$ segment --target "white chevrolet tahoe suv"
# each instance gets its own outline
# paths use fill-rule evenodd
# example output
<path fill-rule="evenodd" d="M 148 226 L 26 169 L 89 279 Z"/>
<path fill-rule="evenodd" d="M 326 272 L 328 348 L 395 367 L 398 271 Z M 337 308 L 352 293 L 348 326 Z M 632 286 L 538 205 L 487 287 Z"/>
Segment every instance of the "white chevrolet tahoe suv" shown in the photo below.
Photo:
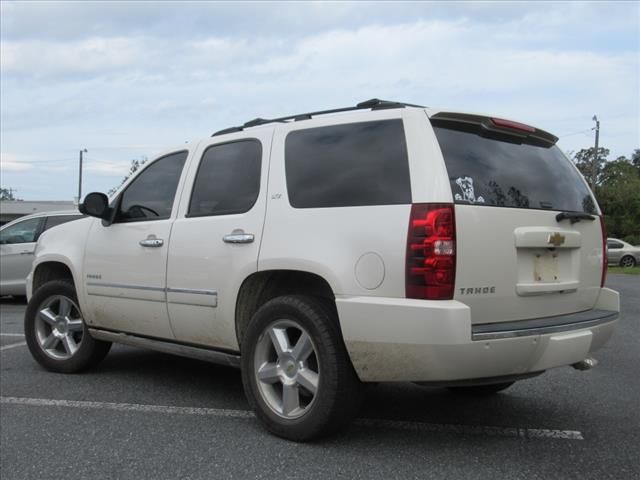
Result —
<path fill-rule="evenodd" d="M 601 212 L 583 177 L 555 144 L 558 138 L 542 130 L 508 120 L 373 99 L 355 106 L 268 120 L 257 119 L 169 151 L 144 166 L 110 201 L 101 192 L 87 195 L 80 211 L 93 217 L 59 226 L 40 237 L 28 283 L 29 303 L 25 318 L 25 334 L 31 353 L 46 369 L 75 373 L 104 359 L 113 341 L 240 367 L 246 395 L 258 418 L 277 436 L 306 441 L 345 426 L 357 411 L 364 382 L 406 381 L 445 386 L 462 393 L 492 393 L 552 368 L 571 365 L 585 370 L 594 364 L 591 353 L 609 340 L 619 313 L 619 294 L 605 287 L 606 241 Z"/>

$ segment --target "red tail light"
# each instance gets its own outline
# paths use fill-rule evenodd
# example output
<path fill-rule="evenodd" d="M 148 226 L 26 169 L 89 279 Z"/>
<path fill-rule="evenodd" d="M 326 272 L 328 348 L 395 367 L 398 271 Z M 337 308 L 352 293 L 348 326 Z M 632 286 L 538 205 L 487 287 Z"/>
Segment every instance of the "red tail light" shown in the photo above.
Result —
<path fill-rule="evenodd" d="M 601 280 L 601 287 L 605 287 L 604 286 L 606 279 L 608 264 L 607 239 L 606 227 L 604 220 L 604 215 L 599 216 L 600 219 L 601 230 L 602 236 L 603 254 L 603 258 Z"/>
<path fill-rule="evenodd" d="M 406 264 L 406 297 L 418 299 L 453 299 L 454 290 L 456 265 L 456 235 L 454 209 L 453 204 L 412 204 L 407 241 Z"/>

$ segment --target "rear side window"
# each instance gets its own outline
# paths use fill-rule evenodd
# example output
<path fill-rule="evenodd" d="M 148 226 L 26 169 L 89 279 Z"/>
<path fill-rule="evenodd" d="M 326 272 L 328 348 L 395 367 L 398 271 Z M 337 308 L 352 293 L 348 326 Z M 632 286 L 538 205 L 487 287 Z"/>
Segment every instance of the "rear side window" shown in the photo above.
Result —
<path fill-rule="evenodd" d="M 607 245 L 609 249 L 621 249 L 623 248 L 623 244 L 615 241 L 608 241 L 608 243 Z"/>
<path fill-rule="evenodd" d="M 166 219 L 170 217 L 177 187 L 188 152 L 184 151 L 171 154 L 156 160 L 139 174 L 123 192 L 116 219 L 119 222 L 144 221 Z"/>
<path fill-rule="evenodd" d="M 51 216 L 46 218 L 46 222 L 44 228 L 45 231 L 49 229 L 58 225 L 83 218 L 85 217 L 81 215 L 57 215 L 55 216 Z"/>
<path fill-rule="evenodd" d="M 398 119 L 338 125 L 293 131 L 286 136 L 285 161 L 288 193 L 290 204 L 296 208 L 310 208 L 405 204 L 411 203 L 411 193 L 407 149 L 402 121 Z"/>
<path fill-rule="evenodd" d="M 509 142 L 483 136 L 476 133 L 441 127 L 434 124 L 435 133 L 444 157 L 455 202 L 459 204 L 468 204 L 529 209 L 544 209 L 581 212 L 596 214 L 596 205 L 582 178 L 556 145 L 549 147 Z"/>
<path fill-rule="evenodd" d="M 248 140 L 212 146 L 204 152 L 195 180 L 189 209 L 187 217 L 237 214 L 244 213 L 250 210 L 255 203 L 259 193 L 262 149 L 260 142 L 256 140 Z"/>

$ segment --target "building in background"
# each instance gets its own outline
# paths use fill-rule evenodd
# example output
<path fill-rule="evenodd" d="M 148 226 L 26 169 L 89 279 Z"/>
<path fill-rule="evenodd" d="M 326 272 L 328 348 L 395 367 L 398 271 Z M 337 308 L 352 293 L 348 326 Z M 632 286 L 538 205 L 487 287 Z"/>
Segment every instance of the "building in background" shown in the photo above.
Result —
<path fill-rule="evenodd" d="M 17 218 L 34 213 L 51 211 L 68 210 L 73 209 L 78 205 L 72 201 L 33 201 L 11 200 L 2 200 L 0 203 L 0 226 Z"/>

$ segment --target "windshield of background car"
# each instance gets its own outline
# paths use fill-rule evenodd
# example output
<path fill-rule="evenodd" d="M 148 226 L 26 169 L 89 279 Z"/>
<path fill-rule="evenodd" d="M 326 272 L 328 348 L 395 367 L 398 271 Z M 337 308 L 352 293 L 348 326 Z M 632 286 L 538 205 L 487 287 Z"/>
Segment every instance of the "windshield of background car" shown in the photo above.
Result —
<path fill-rule="evenodd" d="M 441 127 L 434 123 L 435 133 L 443 154 L 449 177 L 455 203 L 530 209 L 546 209 L 597 214 L 597 208 L 592 196 L 581 176 L 557 146 L 544 147 L 489 138 L 478 133 L 458 130 L 450 127 Z"/>

